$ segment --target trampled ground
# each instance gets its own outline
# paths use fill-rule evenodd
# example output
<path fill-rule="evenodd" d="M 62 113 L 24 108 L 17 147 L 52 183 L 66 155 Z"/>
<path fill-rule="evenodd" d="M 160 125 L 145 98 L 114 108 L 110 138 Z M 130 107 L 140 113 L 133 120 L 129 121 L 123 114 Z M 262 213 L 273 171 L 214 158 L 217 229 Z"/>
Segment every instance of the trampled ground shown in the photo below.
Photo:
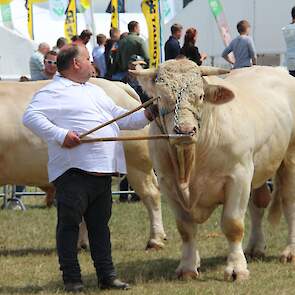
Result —
<path fill-rule="evenodd" d="M 201 276 L 198 280 L 189 282 L 181 282 L 176 279 L 174 271 L 178 264 L 180 253 L 180 238 L 176 230 L 174 219 L 170 210 L 164 201 L 163 207 L 165 228 L 169 239 L 164 250 L 157 252 L 145 252 L 144 249 L 149 229 L 147 214 L 142 204 L 114 204 L 113 209 L 113 215 L 111 225 L 114 260 L 121 278 L 131 283 L 133 290 L 120 292 L 110 291 L 101 292 L 97 288 L 96 278 L 89 253 L 84 251 L 80 253 L 80 258 L 86 290 L 85 294 L 134 294 L 145 295 L 158 294 L 162 295 L 171 294 L 187 295 L 196 294 L 281 294 L 295 294 L 295 265 L 283 265 L 278 262 L 278 255 L 285 245 L 287 229 L 284 220 L 277 229 L 271 229 L 269 225 L 265 222 L 268 243 L 267 256 L 264 261 L 250 262 L 249 267 L 251 275 L 250 281 L 239 283 L 223 282 L 223 271 L 225 264 L 227 249 L 227 243 L 220 230 L 219 224 L 220 210 L 217 210 L 207 223 L 199 228 L 199 248 L 202 260 Z M 64 294 L 55 251 L 55 238 L 56 210 L 43 208 L 43 198 L 27 198 L 28 210 L 24 212 L 8 210 L 0 212 L 0 294 Z"/>

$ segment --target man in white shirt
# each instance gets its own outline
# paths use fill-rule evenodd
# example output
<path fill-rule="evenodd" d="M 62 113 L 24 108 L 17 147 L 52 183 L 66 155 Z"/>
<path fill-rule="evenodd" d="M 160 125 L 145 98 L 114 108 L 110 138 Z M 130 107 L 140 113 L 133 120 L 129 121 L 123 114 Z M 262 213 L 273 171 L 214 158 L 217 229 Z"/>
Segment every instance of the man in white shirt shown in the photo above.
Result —
<path fill-rule="evenodd" d="M 44 42 L 39 44 L 38 49 L 31 57 L 29 62 L 30 70 L 31 80 L 35 81 L 38 80 L 43 80 L 44 61 L 44 57 L 50 50 L 50 46 L 46 43 Z"/>
<path fill-rule="evenodd" d="M 99 71 L 99 75 L 101 78 L 105 77 L 107 70 L 106 65 L 105 52 L 106 36 L 102 34 L 98 34 L 97 37 L 97 46 L 95 46 L 92 52 L 92 55 L 95 66 L 97 67 Z"/>
<path fill-rule="evenodd" d="M 87 82 L 93 73 L 88 51 L 85 46 L 70 45 L 60 51 L 57 60 L 57 65 L 60 76 L 56 76 L 53 81 L 35 94 L 23 117 L 23 123 L 37 135 L 47 142 L 49 159 L 48 166 L 49 181 L 54 183 L 56 190 L 58 223 L 56 232 L 57 240 L 57 251 L 66 291 L 78 292 L 83 290 L 79 263 L 77 257 L 77 245 L 79 226 L 83 216 L 87 224 L 91 253 L 101 289 L 128 289 L 129 285 L 117 279 L 115 270 L 112 262 L 110 236 L 108 224 L 111 214 L 112 201 L 111 196 L 111 174 L 116 173 L 126 173 L 123 145 L 119 142 L 108 142 L 85 144 L 81 144 L 79 135 L 86 131 L 119 115 L 126 112 L 126 110 L 114 104 L 102 89 L 92 84 Z M 119 129 L 141 129 L 153 118 L 150 110 L 142 110 L 103 128 L 90 135 L 94 137 L 119 136 Z"/>

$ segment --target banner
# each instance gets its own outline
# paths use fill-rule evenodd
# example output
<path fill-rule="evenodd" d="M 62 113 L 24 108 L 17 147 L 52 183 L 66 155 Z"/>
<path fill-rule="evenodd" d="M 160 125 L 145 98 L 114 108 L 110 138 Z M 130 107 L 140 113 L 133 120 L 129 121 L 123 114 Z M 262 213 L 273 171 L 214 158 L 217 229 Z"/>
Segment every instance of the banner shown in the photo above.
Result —
<path fill-rule="evenodd" d="M 68 2 L 67 0 L 49 0 L 49 8 L 50 14 L 52 18 L 52 19 L 57 20 L 63 19 L 67 8 Z"/>
<path fill-rule="evenodd" d="M 68 9 L 67 7 L 66 13 L 66 17 L 64 27 L 64 33 L 66 38 L 69 43 L 71 43 L 71 38 L 75 35 L 77 34 L 77 24 L 76 5 L 76 0 L 69 0 Z"/>
<path fill-rule="evenodd" d="M 222 37 L 223 43 L 224 41 L 225 46 L 228 46 L 231 40 L 231 37 L 228 23 L 227 22 L 225 14 L 221 3 L 220 0 L 208 0 L 209 4 L 210 7 L 214 17 L 215 17 L 218 27 Z"/>
<path fill-rule="evenodd" d="M 189 3 L 193 1 L 194 0 L 183 0 L 183 8 L 185 8 Z"/>
<path fill-rule="evenodd" d="M 12 29 L 13 29 L 13 26 L 12 17 L 10 4 L 0 4 L 1 14 L 2 19 L 4 26 L 9 28 Z"/>
<path fill-rule="evenodd" d="M 28 27 L 28 31 L 30 38 L 30 39 L 34 40 L 33 22 L 33 0 L 27 0 L 26 4 L 27 12 L 28 13 L 27 16 Z"/>
<path fill-rule="evenodd" d="M 112 12 L 111 19 L 111 28 L 119 28 L 119 19 L 118 0 L 111 0 L 111 14 Z"/>
<path fill-rule="evenodd" d="M 171 21 L 176 15 L 176 10 L 175 1 L 177 0 L 161 0 L 160 3 L 161 16 L 164 25 Z"/>
<path fill-rule="evenodd" d="M 147 24 L 148 28 L 149 38 L 149 47 L 150 67 L 152 67 L 157 68 L 160 62 L 160 27 L 159 3 L 159 1 L 157 0 L 143 0 L 141 4 L 142 11 L 146 19 Z"/>

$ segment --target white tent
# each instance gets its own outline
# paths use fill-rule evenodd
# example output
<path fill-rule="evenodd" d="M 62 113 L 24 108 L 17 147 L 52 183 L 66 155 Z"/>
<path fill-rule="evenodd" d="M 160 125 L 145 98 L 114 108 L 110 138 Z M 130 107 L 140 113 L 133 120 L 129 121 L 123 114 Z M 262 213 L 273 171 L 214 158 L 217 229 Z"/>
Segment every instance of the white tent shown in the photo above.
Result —
<path fill-rule="evenodd" d="M 6 28 L 0 25 L 0 39 L 2 40 L 0 48 L 0 78 L 11 79 L 17 79 L 23 75 L 29 75 L 29 59 L 33 52 L 36 47 L 35 43 L 22 36 L 16 32 Z"/>

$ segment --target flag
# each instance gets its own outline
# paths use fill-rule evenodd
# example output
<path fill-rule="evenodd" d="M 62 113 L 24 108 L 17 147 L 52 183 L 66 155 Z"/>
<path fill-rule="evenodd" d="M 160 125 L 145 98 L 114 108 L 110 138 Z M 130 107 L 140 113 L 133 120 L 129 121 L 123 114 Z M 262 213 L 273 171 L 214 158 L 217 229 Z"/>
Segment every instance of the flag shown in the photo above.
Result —
<path fill-rule="evenodd" d="M 183 0 L 183 8 L 185 8 L 189 3 L 193 1 L 194 0 Z"/>
<path fill-rule="evenodd" d="M 149 40 L 148 44 L 149 44 L 150 67 L 152 67 L 157 68 L 160 62 L 160 27 L 159 1 L 157 0 L 142 0 L 141 5 L 142 11 L 146 19 L 147 25 L 148 26 Z"/>
<path fill-rule="evenodd" d="M 115 1 L 119 3 L 115 6 L 118 7 L 118 13 L 125 13 L 126 11 L 125 4 L 125 0 L 116 0 L 118 1 Z M 106 10 L 107 13 L 112 13 L 113 10 L 112 9 L 113 4 L 112 3 L 113 1 L 111 0 L 109 3 L 109 4 Z"/>
<path fill-rule="evenodd" d="M 5 4 L 3 4 L 0 2 L 1 3 L 0 5 L 1 15 L 4 26 L 9 27 L 7 28 L 13 29 L 13 24 L 12 19 L 11 8 L 9 3 Z"/>
<path fill-rule="evenodd" d="M 29 35 L 32 40 L 34 40 L 33 22 L 33 0 L 28 0 L 26 1 L 27 15 L 28 31 Z"/>
<path fill-rule="evenodd" d="M 70 43 L 73 36 L 77 34 L 77 24 L 76 5 L 76 0 L 69 0 L 68 6 L 66 12 L 66 17 L 64 25 L 64 33 L 67 40 Z"/>
<path fill-rule="evenodd" d="M 225 46 L 228 46 L 231 40 L 231 37 L 228 23 L 227 22 L 226 17 L 224 12 L 223 7 L 220 0 L 207 0 L 209 1 L 209 5 L 213 14 L 213 15 L 216 20 L 220 33 L 222 37 L 223 43 L 224 41 Z"/>
<path fill-rule="evenodd" d="M 173 19 L 176 15 L 176 0 L 160 0 L 161 20 L 162 19 L 164 25 L 166 24 Z"/>
<path fill-rule="evenodd" d="M 52 19 L 57 20 L 63 19 L 67 8 L 68 2 L 67 0 L 49 0 L 49 8 L 50 14 L 52 18 Z M 37 0 L 33 0 L 35 1 Z"/>
<path fill-rule="evenodd" d="M 119 19 L 118 4 L 118 0 L 111 0 L 111 7 L 112 11 L 111 20 L 111 28 L 119 28 Z"/>

